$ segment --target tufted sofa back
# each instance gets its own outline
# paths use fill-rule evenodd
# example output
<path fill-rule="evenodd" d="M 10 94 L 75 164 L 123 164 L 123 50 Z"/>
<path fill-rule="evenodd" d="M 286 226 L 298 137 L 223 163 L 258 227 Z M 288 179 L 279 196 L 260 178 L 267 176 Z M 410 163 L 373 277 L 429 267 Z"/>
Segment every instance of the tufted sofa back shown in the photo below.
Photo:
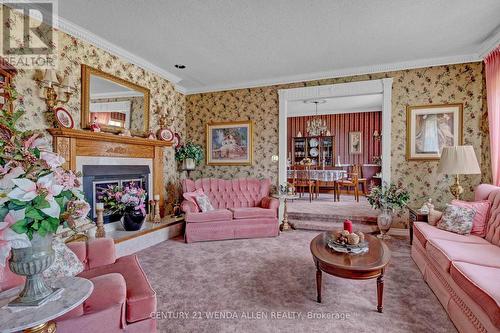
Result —
<path fill-rule="evenodd" d="M 269 179 L 260 180 L 253 178 L 244 178 L 229 180 L 210 178 L 202 178 L 195 181 L 188 179 L 182 180 L 183 192 L 191 192 L 200 189 L 208 196 L 212 205 L 217 209 L 245 207 L 257 207 L 261 205 L 262 198 L 268 196 L 271 183 Z"/>
<path fill-rule="evenodd" d="M 481 184 L 476 188 L 475 195 L 475 200 L 488 200 L 491 204 L 487 228 L 487 233 L 485 239 L 494 244 L 500 247 L 500 188 L 493 185 L 485 184 Z"/>

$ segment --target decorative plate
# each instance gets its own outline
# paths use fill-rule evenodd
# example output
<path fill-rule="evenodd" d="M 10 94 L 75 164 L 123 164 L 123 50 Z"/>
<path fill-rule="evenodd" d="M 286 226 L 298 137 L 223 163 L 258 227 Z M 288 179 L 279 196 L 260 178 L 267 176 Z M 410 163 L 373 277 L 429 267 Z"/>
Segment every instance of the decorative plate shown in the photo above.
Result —
<path fill-rule="evenodd" d="M 170 142 L 170 141 L 174 140 L 174 133 L 169 129 L 160 129 L 158 132 L 158 138 L 161 140 Z"/>
<path fill-rule="evenodd" d="M 310 156 L 315 157 L 317 157 L 319 154 L 319 152 L 317 148 L 312 148 L 309 153 L 310 153 Z"/>
<path fill-rule="evenodd" d="M 336 240 L 330 239 L 327 244 L 328 244 L 328 247 L 332 248 L 335 252 L 350 253 L 357 254 L 364 253 L 368 251 L 368 242 L 366 241 L 361 242 L 356 245 L 342 244 L 337 242 Z"/>
<path fill-rule="evenodd" d="M 54 113 L 58 126 L 64 128 L 72 129 L 74 126 L 74 121 L 70 114 L 66 109 L 62 107 L 59 107 L 54 110 Z"/>
<path fill-rule="evenodd" d="M 179 134 L 177 133 L 174 134 L 173 142 L 174 148 L 178 148 L 180 146 L 181 142 L 181 138 Z"/>
<path fill-rule="evenodd" d="M 319 144 L 318 140 L 315 138 L 313 138 L 309 140 L 309 146 L 313 148 L 318 146 Z"/>

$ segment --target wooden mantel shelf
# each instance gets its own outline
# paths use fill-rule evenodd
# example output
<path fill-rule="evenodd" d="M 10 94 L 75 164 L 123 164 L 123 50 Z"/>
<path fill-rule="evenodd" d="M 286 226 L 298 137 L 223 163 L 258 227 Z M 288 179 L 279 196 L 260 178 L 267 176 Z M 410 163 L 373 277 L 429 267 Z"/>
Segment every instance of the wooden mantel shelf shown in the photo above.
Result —
<path fill-rule="evenodd" d="M 161 140 L 151 139 L 136 137 L 132 137 L 122 136 L 114 134 L 101 132 L 95 132 L 82 130 L 61 128 L 51 128 L 47 131 L 54 137 L 63 137 L 72 138 L 85 139 L 108 142 L 112 142 L 130 144 L 148 146 L 159 146 L 168 147 L 172 146 L 172 142 L 163 141 Z"/>
<path fill-rule="evenodd" d="M 163 162 L 164 156 L 163 151 L 165 147 L 171 147 L 173 143 L 164 141 L 135 137 L 120 136 L 113 134 L 72 129 L 57 128 L 47 129 L 53 138 L 53 150 L 62 156 L 65 160 L 63 167 L 75 171 L 82 171 L 77 169 L 77 157 L 91 156 L 96 157 L 108 157 L 137 158 L 150 159 L 152 162 L 152 177 L 154 193 L 149 194 L 160 194 L 160 208 L 162 216 L 163 211 L 165 191 L 163 175 Z"/>

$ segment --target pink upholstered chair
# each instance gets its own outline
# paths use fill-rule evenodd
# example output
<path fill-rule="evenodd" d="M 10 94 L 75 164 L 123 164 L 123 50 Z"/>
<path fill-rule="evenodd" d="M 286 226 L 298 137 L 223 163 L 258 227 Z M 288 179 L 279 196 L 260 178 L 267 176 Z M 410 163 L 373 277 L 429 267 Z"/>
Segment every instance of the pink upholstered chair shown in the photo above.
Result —
<path fill-rule="evenodd" d="M 156 332 L 156 320 L 149 315 L 156 310 L 156 295 L 149 283 L 139 263 L 136 254 L 116 259 L 114 242 L 108 238 L 92 240 L 87 243 L 81 242 L 70 243 L 68 246 L 84 264 L 84 271 L 78 276 L 86 278 L 93 282 L 94 289 L 91 295 L 83 304 L 64 315 L 56 319 L 58 333 L 71 332 L 87 333 L 110 332 Z M 0 282 L 0 290 L 5 290 L 23 283 L 23 279 L 6 269 Z"/>

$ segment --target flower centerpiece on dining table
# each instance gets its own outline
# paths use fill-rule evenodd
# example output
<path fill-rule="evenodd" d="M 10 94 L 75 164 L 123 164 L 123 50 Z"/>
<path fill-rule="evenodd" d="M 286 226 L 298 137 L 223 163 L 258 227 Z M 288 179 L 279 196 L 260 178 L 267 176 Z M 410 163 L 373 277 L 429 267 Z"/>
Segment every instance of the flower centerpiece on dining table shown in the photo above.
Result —
<path fill-rule="evenodd" d="M 389 184 L 384 183 L 383 186 L 377 186 L 373 187 L 370 193 L 367 197 L 367 199 L 373 209 L 381 210 L 377 218 L 377 223 L 380 231 L 379 238 L 386 239 L 391 238 L 387 234 L 392 225 L 392 214 L 399 211 L 404 207 L 405 207 L 409 200 L 409 193 L 393 183 Z"/>
<path fill-rule="evenodd" d="M 1 86 L 6 92 L 8 103 L 5 103 L 0 111 L 0 259 L 0 275 L 12 250 L 9 266 L 14 273 L 27 277 L 25 287 L 14 303 L 20 305 L 38 305 L 55 292 L 43 280 L 41 273 L 52 264 L 55 257 L 52 247 L 52 237 L 61 224 L 75 231 L 79 220 L 85 219 L 89 211 L 89 206 L 79 188 L 80 184 L 77 173 L 62 168 L 65 159 L 53 152 L 43 133 L 21 130 L 17 124 L 25 112 L 23 108 L 12 108 L 7 106 L 17 99 L 17 92 L 9 86 Z"/>
<path fill-rule="evenodd" d="M 123 214 L 122 223 L 123 228 L 127 231 L 134 231 L 139 230 L 142 226 L 146 216 L 145 202 L 147 193 L 144 189 L 133 185 L 123 187 L 123 186 L 110 186 L 102 192 L 102 196 L 105 208 L 109 213 L 116 213 Z"/>

